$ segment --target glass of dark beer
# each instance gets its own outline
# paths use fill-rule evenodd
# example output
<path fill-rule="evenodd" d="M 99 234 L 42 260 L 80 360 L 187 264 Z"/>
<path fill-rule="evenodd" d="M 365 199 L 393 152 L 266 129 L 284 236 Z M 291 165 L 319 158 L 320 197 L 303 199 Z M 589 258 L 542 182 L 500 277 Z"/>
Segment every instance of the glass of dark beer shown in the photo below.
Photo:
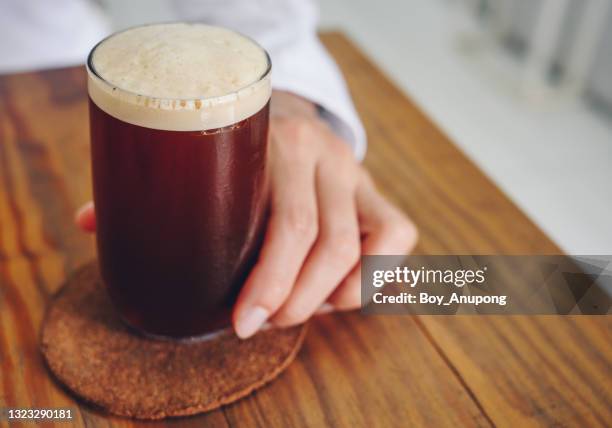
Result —
<path fill-rule="evenodd" d="M 112 35 L 93 48 L 87 61 L 94 201 L 96 217 L 98 257 L 103 281 L 120 316 L 129 326 L 148 335 L 170 338 L 209 337 L 229 326 L 232 305 L 256 258 L 263 239 L 268 206 L 266 168 L 271 65 L 268 54 L 252 40 L 226 29 L 200 24 L 172 23 L 137 27 Z"/>

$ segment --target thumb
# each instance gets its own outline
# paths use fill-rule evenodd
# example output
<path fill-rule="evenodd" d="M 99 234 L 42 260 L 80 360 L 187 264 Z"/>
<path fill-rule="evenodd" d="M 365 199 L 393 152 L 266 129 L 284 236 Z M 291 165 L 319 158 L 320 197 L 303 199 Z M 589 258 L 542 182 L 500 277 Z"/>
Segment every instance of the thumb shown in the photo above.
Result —
<path fill-rule="evenodd" d="M 92 201 L 85 203 L 76 213 L 75 218 L 75 223 L 83 230 L 89 232 L 94 232 L 96 228 L 96 224 L 94 206 Z"/>

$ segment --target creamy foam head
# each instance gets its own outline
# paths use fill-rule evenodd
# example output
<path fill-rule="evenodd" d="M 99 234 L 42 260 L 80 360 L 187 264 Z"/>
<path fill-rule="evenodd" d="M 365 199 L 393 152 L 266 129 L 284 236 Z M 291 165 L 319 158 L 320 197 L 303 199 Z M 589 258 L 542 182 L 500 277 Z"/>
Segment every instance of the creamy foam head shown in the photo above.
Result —
<path fill-rule="evenodd" d="M 150 128 L 186 131 L 214 129 L 230 125 L 255 114 L 268 102 L 271 92 L 268 57 L 264 50 L 252 40 L 227 29 L 202 24 L 171 23 L 137 27 L 115 34 L 104 40 L 93 49 L 88 60 L 88 84 L 89 94 L 95 104 L 110 115 L 126 122 Z"/>

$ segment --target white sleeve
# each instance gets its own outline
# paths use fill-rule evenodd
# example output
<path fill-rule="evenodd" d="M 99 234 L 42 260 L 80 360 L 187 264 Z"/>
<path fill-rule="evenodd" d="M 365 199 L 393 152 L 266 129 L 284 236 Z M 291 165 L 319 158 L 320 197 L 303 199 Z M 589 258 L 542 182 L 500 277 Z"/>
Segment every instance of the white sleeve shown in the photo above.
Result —
<path fill-rule="evenodd" d="M 191 21 L 202 21 L 207 23 L 221 25 L 242 33 L 254 39 L 268 51 L 272 60 L 272 84 L 275 89 L 284 90 L 297 94 L 317 104 L 320 108 L 321 115 L 330 125 L 336 134 L 351 144 L 358 159 L 362 159 L 365 153 L 366 141 L 364 129 L 356 112 L 340 71 L 318 39 L 316 32 L 318 10 L 313 0 L 172 0 L 180 19 Z"/>
<path fill-rule="evenodd" d="M 81 0 L 55 0 L 50 2 L 33 0 L 0 1 L 0 74 L 47 68 L 54 68 L 84 63 L 91 47 L 110 33 L 110 23 L 97 3 Z"/>

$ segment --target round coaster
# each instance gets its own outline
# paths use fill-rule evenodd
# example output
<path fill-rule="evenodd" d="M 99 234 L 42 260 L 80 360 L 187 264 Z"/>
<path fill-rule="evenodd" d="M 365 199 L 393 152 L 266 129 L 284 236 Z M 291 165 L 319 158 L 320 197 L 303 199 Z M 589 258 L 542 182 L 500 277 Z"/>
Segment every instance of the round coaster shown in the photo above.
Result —
<path fill-rule="evenodd" d="M 97 264 L 92 262 L 77 270 L 68 280 L 51 304 L 42 327 L 41 348 L 49 367 L 59 380 L 84 399 L 118 415 L 144 419 L 158 419 L 166 417 L 190 415 L 211 410 L 242 398 L 277 377 L 290 363 L 298 352 L 306 332 L 306 326 L 266 330 L 247 340 L 239 340 L 231 331 L 208 341 L 194 342 L 158 341 L 135 335 L 128 330 L 118 318 L 102 285 Z"/>

